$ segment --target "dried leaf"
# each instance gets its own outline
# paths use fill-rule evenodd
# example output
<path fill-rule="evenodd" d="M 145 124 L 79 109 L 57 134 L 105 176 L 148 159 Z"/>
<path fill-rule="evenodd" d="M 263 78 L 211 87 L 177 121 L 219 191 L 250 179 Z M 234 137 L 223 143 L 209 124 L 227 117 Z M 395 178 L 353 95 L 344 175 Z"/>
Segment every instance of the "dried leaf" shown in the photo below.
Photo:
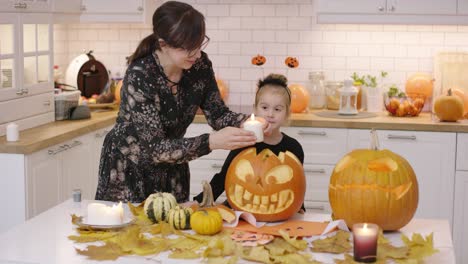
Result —
<path fill-rule="evenodd" d="M 359 264 L 359 262 L 355 262 L 353 256 L 349 254 L 344 254 L 344 258 L 345 257 L 342 261 L 342 259 L 334 259 L 335 264 Z"/>
<path fill-rule="evenodd" d="M 89 231 L 86 233 L 79 233 L 79 235 L 72 235 L 68 236 L 69 239 L 74 241 L 78 243 L 86 243 L 100 241 L 105 241 L 115 237 L 119 233 L 115 232 L 97 232 Z"/>
<path fill-rule="evenodd" d="M 408 258 L 413 259 L 420 261 L 424 258 L 432 255 L 440 251 L 435 249 L 433 245 L 433 232 L 425 238 L 420 234 L 414 232 L 411 240 L 402 233 L 401 238 L 405 245 L 409 247 L 409 251 Z"/>
<path fill-rule="evenodd" d="M 377 253 L 377 258 L 380 259 L 385 259 L 389 258 L 396 259 L 403 259 L 408 257 L 409 249 L 407 246 L 398 247 L 394 246 L 389 243 L 384 243 L 386 244 L 378 244 Z"/>
<path fill-rule="evenodd" d="M 348 252 L 353 248 L 350 241 L 350 233 L 342 230 L 338 230 L 335 235 L 323 239 L 319 239 L 312 241 L 312 246 L 311 250 L 315 252 L 322 252 L 339 254 L 343 253 Z"/>
<path fill-rule="evenodd" d="M 207 260 L 207 264 L 233 264 L 237 263 L 238 259 L 237 255 L 232 257 L 228 258 L 219 257 L 209 258 Z"/>
<path fill-rule="evenodd" d="M 312 259 L 313 258 L 309 255 L 304 255 L 296 253 L 292 253 L 294 254 L 289 254 L 281 256 L 271 256 L 274 261 L 274 263 L 291 264 L 319 264 L 322 262 L 318 262 Z"/>
<path fill-rule="evenodd" d="M 78 216 L 74 214 L 71 215 L 72 220 L 72 224 L 77 225 L 78 225 L 78 223 L 82 221 L 83 217 L 82 216 Z"/>
<path fill-rule="evenodd" d="M 77 253 L 83 255 L 87 256 L 89 259 L 96 260 L 115 260 L 120 256 L 124 255 L 126 253 L 122 251 L 122 250 L 118 244 L 111 242 L 107 242 L 105 245 L 101 246 L 97 246 L 91 245 L 87 247 L 87 250 L 81 250 L 76 248 Z"/>
<path fill-rule="evenodd" d="M 201 254 L 195 252 L 190 250 L 186 250 L 176 249 L 171 251 L 173 252 L 168 256 L 169 258 L 178 259 L 196 259 L 201 257 Z"/>
<path fill-rule="evenodd" d="M 298 251 L 298 249 L 287 242 L 284 239 L 280 238 L 275 238 L 272 242 L 264 246 L 268 251 L 269 251 L 270 255 L 275 256 L 284 255 L 290 253 L 294 253 Z"/>
<path fill-rule="evenodd" d="M 116 241 L 121 247 L 124 252 L 130 253 L 138 255 L 148 255 L 152 254 L 159 253 L 161 249 L 168 249 L 164 245 L 157 247 L 154 244 L 151 239 L 146 238 L 143 234 L 140 233 L 140 229 L 137 225 L 127 229 L 117 237 Z"/>
<path fill-rule="evenodd" d="M 225 234 L 225 235 L 218 236 L 217 238 L 211 240 L 208 244 L 203 254 L 204 257 L 221 257 L 234 255 L 236 253 L 237 247 L 236 243 L 230 238 L 230 236 Z"/>
<path fill-rule="evenodd" d="M 262 246 L 257 246 L 259 247 L 252 247 L 244 248 L 242 258 L 249 260 L 265 263 L 270 263 L 269 254 L 267 250 Z"/>
<path fill-rule="evenodd" d="M 297 237 L 290 238 L 288 232 L 281 229 L 279 232 L 283 239 L 290 244 L 300 250 L 303 250 L 307 248 L 307 242 L 303 240 L 297 240 Z"/>

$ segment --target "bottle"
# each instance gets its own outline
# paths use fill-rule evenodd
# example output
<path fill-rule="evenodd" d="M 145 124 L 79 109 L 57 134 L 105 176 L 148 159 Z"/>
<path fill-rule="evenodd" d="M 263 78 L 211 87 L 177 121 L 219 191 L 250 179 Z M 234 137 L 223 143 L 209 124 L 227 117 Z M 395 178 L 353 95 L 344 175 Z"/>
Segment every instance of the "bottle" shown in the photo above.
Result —
<path fill-rule="evenodd" d="M 326 105 L 328 110 L 337 110 L 339 109 L 340 101 L 340 96 L 339 91 L 343 86 L 343 82 L 333 81 L 328 81 L 330 82 L 326 82 L 326 96 L 327 100 L 326 101 Z"/>
<path fill-rule="evenodd" d="M 309 107 L 313 109 L 321 109 L 325 107 L 326 101 L 326 95 L 324 83 L 324 76 L 323 72 L 310 72 L 309 74 L 309 78 L 310 82 L 309 87 L 310 96 L 311 96 L 309 103 Z"/>

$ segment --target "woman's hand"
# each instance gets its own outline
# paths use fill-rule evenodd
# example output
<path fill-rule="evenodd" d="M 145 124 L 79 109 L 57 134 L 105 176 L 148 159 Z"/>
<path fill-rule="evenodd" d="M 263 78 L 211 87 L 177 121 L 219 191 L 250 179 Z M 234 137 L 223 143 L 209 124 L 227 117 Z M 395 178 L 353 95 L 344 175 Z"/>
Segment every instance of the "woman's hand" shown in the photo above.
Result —
<path fill-rule="evenodd" d="M 263 131 L 265 136 L 270 136 L 272 132 L 272 127 L 270 123 L 266 121 L 263 117 L 257 116 L 254 118 L 259 121 L 263 124 Z"/>
<path fill-rule="evenodd" d="M 217 131 L 212 132 L 209 137 L 209 146 L 211 150 L 220 149 L 231 150 L 244 147 L 250 146 L 256 144 L 256 138 L 253 132 L 244 130 L 240 128 L 232 127 L 227 127 Z"/>

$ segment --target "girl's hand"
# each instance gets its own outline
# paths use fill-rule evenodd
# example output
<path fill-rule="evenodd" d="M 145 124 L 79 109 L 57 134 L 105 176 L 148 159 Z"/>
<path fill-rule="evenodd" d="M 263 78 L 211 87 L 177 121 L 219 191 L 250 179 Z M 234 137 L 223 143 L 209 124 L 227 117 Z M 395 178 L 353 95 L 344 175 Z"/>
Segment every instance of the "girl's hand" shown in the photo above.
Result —
<path fill-rule="evenodd" d="M 263 117 L 257 116 L 256 115 L 256 120 L 260 121 L 263 125 L 263 131 L 265 136 L 270 136 L 272 132 L 272 127 L 270 123 L 266 121 Z"/>
<path fill-rule="evenodd" d="M 244 130 L 240 128 L 232 127 L 227 127 L 217 131 L 212 132 L 209 137 L 209 146 L 211 150 L 220 149 L 231 150 L 244 147 L 250 146 L 256 144 L 256 138 L 253 132 Z"/>

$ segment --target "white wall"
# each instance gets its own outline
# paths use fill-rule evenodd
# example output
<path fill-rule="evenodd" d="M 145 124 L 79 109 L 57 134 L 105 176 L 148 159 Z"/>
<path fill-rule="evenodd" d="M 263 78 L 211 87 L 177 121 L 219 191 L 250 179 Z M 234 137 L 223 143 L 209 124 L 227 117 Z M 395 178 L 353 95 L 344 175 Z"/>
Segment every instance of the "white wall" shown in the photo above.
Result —
<path fill-rule="evenodd" d="M 354 72 L 375 74 L 383 70 L 389 73 L 388 82 L 396 83 L 401 86 L 411 73 L 419 71 L 433 73 L 433 58 L 437 51 L 468 51 L 468 26 L 369 25 L 317 24 L 313 0 L 192 0 L 187 2 L 192 4 L 205 15 L 208 29 L 207 34 L 212 39 L 206 50 L 214 64 L 216 75 L 229 82 L 230 90 L 229 105 L 251 105 L 257 79 L 271 72 L 285 73 L 291 82 L 307 83 L 309 71 L 324 71 L 328 80 L 343 80 Z M 69 61 L 85 49 L 93 49 L 96 58 L 114 73 L 125 71 L 125 57 L 132 53 L 140 40 L 151 32 L 151 26 L 130 24 L 75 24 L 71 25 L 56 25 L 55 30 L 55 61 L 64 70 Z M 261 67 L 250 65 L 251 57 L 259 53 L 266 57 L 267 63 Z M 300 66 L 295 69 L 289 69 L 283 62 L 288 55 L 299 58 Z"/>

